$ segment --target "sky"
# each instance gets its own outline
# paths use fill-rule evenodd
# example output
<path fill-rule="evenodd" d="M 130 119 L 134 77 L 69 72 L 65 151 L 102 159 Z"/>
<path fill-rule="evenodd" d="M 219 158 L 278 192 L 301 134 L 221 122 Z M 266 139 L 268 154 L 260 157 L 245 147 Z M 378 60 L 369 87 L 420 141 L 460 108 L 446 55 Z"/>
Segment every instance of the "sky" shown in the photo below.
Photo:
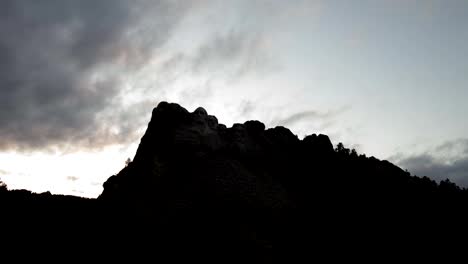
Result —
<path fill-rule="evenodd" d="M 253 119 L 260 120 L 270 127 L 281 125 L 288 127 L 301 138 L 312 133 L 326 133 L 336 145 L 339 141 L 365 155 L 389 160 L 416 175 L 430 177 L 438 181 L 447 178 L 464 187 L 468 187 L 468 124 L 466 120 L 468 92 L 468 0 L 294 0 L 288 1 L 276 0 L 82 0 L 5 0 L 0 3 L 0 178 L 11 189 L 28 189 L 33 191 L 96 197 L 102 192 L 102 183 L 125 166 L 126 159 L 133 157 L 150 118 L 151 111 L 161 101 L 177 102 L 190 111 L 202 106 L 227 126 Z"/>

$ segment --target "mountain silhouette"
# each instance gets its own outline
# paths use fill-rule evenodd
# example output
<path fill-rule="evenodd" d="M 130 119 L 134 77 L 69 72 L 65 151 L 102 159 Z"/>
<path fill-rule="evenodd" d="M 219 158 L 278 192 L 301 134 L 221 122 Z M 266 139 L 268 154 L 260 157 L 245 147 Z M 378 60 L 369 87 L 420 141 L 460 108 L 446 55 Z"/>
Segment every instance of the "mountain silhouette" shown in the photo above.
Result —
<path fill-rule="evenodd" d="M 53 237 L 55 247 L 62 248 L 63 244 L 56 241 L 67 241 L 68 245 L 90 252 L 103 244 L 112 248 L 114 258 L 118 252 L 138 252 L 139 256 L 151 257 L 162 252 L 177 251 L 172 259 L 191 259 L 211 257 L 222 262 L 248 262 L 291 261 L 293 257 L 334 257 L 325 253 L 348 250 L 358 253 L 357 248 L 390 254 L 393 247 L 381 246 L 397 239 L 399 247 L 409 246 L 458 232 L 465 222 L 468 202 L 468 192 L 447 180 L 438 183 L 426 177 L 417 177 L 389 162 L 358 154 L 339 143 L 335 149 L 328 136 L 312 134 L 301 140 L 285 127 L 266 128 L 260 121 L 248 121 L 228 128 L 201 107 L 191 113 L 177 104 L 162 102 L 154 109 L 146 132 L 142 138 L 135 156 L 119 173 L 110 177 L 103 185 L 104 189 L 98 199 L 87 199 L 69 196 L 52 195 L 48 193 L 36 194 L 23 190 L 8 191 L 0 187 L 0 200 L 2 207 L 1 225 L 7 228 L 6 237 L 13 240 L 19 237 Z M 75 242 L 82 239 L 87 242 L 80 244 Z M 181 254 L 190 251 L 196 254 Z"/>

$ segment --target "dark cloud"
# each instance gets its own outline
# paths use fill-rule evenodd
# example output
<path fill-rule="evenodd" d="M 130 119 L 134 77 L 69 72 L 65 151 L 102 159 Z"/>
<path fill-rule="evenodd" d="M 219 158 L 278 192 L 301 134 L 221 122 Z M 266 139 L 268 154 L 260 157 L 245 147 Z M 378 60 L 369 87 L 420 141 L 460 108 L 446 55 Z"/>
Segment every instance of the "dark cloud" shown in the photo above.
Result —
<path fill-rule="evenodd" d="M 184 102 L 203 101 L 213 94 L 216 78 L 226 80 L 238 80 L 240 76 L 253 72 L 258 75 L 272 65 L 266 47 L 268 43 L 260 31 L 253 31 L 224 29 L 212 31 L 189 51 L 167 49 L 178 26 L 189 10 L 194 11 L 196 7 L 204 5 L 210 1 L 154 0 L 100 0 L 94 1 L 52 0 L 37 1 L 31 0 L 5 0 L 0 5 L 0 116 L 0 150 L 33 151 L 48 150 L 72 151 L 82 148 L 98 148 L 117 143 L 125 144 L 136 140 L 140 137 L 139 128 L 145 125 L 149 114 L 158 101 L 177 93 Z M 183 90 L 174 92 L 171 86 L 187 76 L 205 76 L 198 82 L 187 88 L 187 82 L 183 82 Z M 145 98 L 126 102 L 127 98 L 136 94 Z M 158 64 L 150 67 L 154 56 L 159 56 Z M 130 82 L 128 76 L 136 76 Z"/>
<path fill-rule="evenodd" d="M 432 152 L 428 152 L 417 155 L 406 156 L 401 154 L 391 158 L 400 166 L 408 170 L 413 174 L 420 176 L 427 176 L 438 181 L 448 179 L 464 187 L 468 187 L 468 155 L 467 151 L 468 147 L 468 139 L 458 139 L 460 140 L 449 141 L 435 148 Z"/>
<path fill-rule="evenodd" d="M 66 179 L 70 181 L 74 182 L 80 179 L 78 178 L 80 177 L 72 176 L 67 176 Z"/>
<path fill-rule="evenodd" d="M 184 10 L 178 1 L 112 0 L 83 1 L 65 0 L 5 0 L 0 5 L 0 94 L 0 149 L 30 150 L 55 147 L 76 146 L 99 147 L 113 142 L 132 139 L 133 128 L 123 126 L 117 121 L 123 118 L 116 116 L 124 111 L 112 108 L 121 93 L 122 76 L 142 64 L 152 50 L 164 44 L 170 36 L 171 31 L 182 17 Z"/>

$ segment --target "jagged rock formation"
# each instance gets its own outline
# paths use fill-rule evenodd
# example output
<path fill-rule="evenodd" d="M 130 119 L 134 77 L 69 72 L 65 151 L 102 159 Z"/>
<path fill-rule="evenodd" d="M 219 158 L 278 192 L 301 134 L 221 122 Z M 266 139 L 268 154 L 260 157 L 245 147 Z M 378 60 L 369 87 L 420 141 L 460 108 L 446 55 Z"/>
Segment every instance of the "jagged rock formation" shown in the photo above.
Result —
<path fill-rule="evenodd" d="M 191 113 L 179 105 L 162 102 L 154 110 L 147 130 L 141 141 L 133 162 L 116 176 L 112 176 L 104 185 L 104 190 L 100 198 L 106 200 L 140 201 L 145 203 L 164 200 L 179 206 L 214 206 L 214 203 L 224 206 L 228 203 L 259 208 L 263 207 L 272 208 L 293 207 L 294 203 L 284 184 L 288 177 L 293 177 L 287 171 L 294 172 L 298 168 L 289 168 L 297 154 L 319 155 L 326 157 L 334 152 L 330 139 L 324 135 L 312 135 L 301 140 L 288 129 L 281 127 L 265 130 L 265 125 L 258 121 L 248 121 L 243 124 L 236 124 L 229 128 L 222 124 L 218 124 L 217 118 L 208 114 L 202 107 Z"/>
<path fill-rule="evenodd" d="M 468 201 L 466 192 L 450 182 L 436 183 L 428 179 L 414 176 L 387 161 L 353 153 L 348 150 L 333 149 L 333 145 L 326 135 L 310 135 L 301 140 L 285 127 L 265 129 L 265 125 L 258 121 L 248 121 L 228 128 L 200 107 L 191 113 L 179 105 L 162 102 L 154 109 L 148 128 L 141 141 L 133 162 L 117 174 L 109 178 L 99 199 L 104 202 L 137 209 L 136 214 L 144 212 L 144 218 L 165 223 L 183 233 L 182 238 L 204 236 L 206 241 L 229 242 L 231 247 L 236 248 L 241 245 L 267 256 L 272 248 L 284 249 L 306 238 L 318 241 L 326 241 L 359 236 L 370 240 L 401 235 L 408 231 L 407 222 L 427 223 L 427 225 L 411 226 L 411 232 L 424 232 L 428 226 L 444 217 L 452 219 L 465 219 L 464 203 Z M 191 219 L 187 223 L 180 219 Z M 200 234 L 193 230 L 204 230 Z"/>
<path fill-rule="evenodd" d="M 133 161 L 119 173 L 109 178 L 104 185 L 104 190 L 99 199 L 105 201 L 135 203 L 157 211 L 157 205 L 174 208 L 227 207 L 264 209 L 307 208 L 314 206 L 339 206 L 345 209 L 352 203 L 366 209 L 372 208 L 375 203 L 380 203 L 379 208 L 384 204 L 403 205 L 416 201 L 415 197 L 439 200 L 445 189 L 450 189 L 454 196 L 465 195 L 458 187 L 449 183 L 444 187 L 426 178 L 414 177 L 389 162 L 345 152 L 335 151 L 327 135 L 310 135 L 301 140 L 289 130 L 283 127 L 265 129 L 265 125 L 258 121 L 248 121 L 243 124 L 235 124 L 230 128 L 218 123 L 217 118 L 207 113 L 205 109 L 199 108 L 191 113 L 179 105 L 162 102 L 153 110 L 152 117 L 147 130 L 141 141 Z M 327 200 L 317 203 L 321 199 Z"/>
<path fill-rule="evenodd" d="M 218 263 L 271 262 L 290 262 L 334 257 L 353 248 L 360 257 L 370 252 L 394 256 L 395 239 L 399 247 L 443 241 L 435 238 L 459 234 L 466 224 L 468 197 L 467 192 L 448 181 L 437 183 L 425 177 L 419 178 L 386 161 L 360 155 L 341 146 L 335 149 L 326 135 L 310 135 L 301 140 L 285 127 L 267 128 L 260 121 L 250 121 L 227 128 L 200 107 L 191 113 L 179 105 L 162 102 L 153 111 L 151 121 L 132 162 L 104 183 L 104 190 L 99 199 L 83 199 L 0 189 L 0 204 L 3 210 L 0 225 L 10 228 L 1 237 L 55 238 L 54 248 L 80 249 L 80 253 L 106 245 L 112 248 L 114 258 L 126 254 L 159 260 L 162 253 L 168 253 L 172 260 L 186 257 L 190 261 L 211 259 Z M 196 251 L 198 255 L 186 254 L 191 250 Z"/>

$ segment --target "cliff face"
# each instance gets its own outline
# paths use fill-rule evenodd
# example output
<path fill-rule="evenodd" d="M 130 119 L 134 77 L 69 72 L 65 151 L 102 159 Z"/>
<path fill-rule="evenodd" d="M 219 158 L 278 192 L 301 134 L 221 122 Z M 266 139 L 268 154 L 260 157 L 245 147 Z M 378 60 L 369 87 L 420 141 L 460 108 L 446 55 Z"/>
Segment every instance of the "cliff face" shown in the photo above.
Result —
<path fill-rule="evenodd" d="M 71 251 L 69 255 L 97 249 L 106 257 L 110 254 L 120 259 L 122 254 L 158 260 L 165 254 L 172 259 L 187 261 L 210 259 L 217 263 L 272 262 L 290 263 L 328 259 L 341 256 L 369 257 L 369 251 L 387 257 L 408 252 L 398 250 L 405 247 L 412 250 L 415 245 L 436 245 L 450 241 L 458 241 L 467 221 L 466 206 L 468 202 L 468 192 L 447 181 L 437 183 L 425 177 L 412 176 L 391 163 L 355 153 L 339 144 L 335 150 L 327 135 L 310 135 L 301 140 L 284 127 L 268 129 L 259 121 L 250 121 L 227 128 L 200 107 L 192 113 L 175 104 L 161 103 L 153 111 L 151 120 L 132 163 L 105 182 L 103 192 L 98 200 L 30 193 L 26 191 L 9 191 L 0 187 L 0 203 L 2 207 L 0 226 L 4 226 L 2 237 L 4 241 L 20 238 L 22 247 L 29 241 L 36 241 L 29 247 L 44 246 L 43 252 L 53 252 L 51 248 L 65 248 Z M 42 237 L 53 238 L 54 244 L 35 242 Z M 103 244 L 113 250 L 102 250 Z M 9 243 L 17 248 L 18 243 Z"/>
<path fill-rule="evenodd" d="M 310 135 L 301 140 L 283 126 L 265 130 L 265 125 L 257 121 L 250 121 L 227 128 L 201 108 L 191 113 L 179 105 L 162 102 L 154 109 L 148 128 L 141 141 L 133 162 L 105 182 L 103 192 L 98 201 L 109 209 L 112 221 L 127 230 L 131 235 L 142 234 L 151 238 L 157 237 L 159 242 L 177 247 L 191 248 L 195 245 L 205 248 L 228 249 L 230 258 L 240 252 L 254 252 L 262 258 L 269 258 L 277 252 L 320 244 L 312 251 L 318 254 L 328 249 L 336 250 L 335 243 L 340 240 L 344 249 L 360 240 L 363 248 L 412 237 L 424 238 L 434 226 L 445 226 L 445 222 L 455 226 L 463 226 L 466 216 L 467 192 L 447 181 L 439 184 L 427 178 L 413 176 L 387 161 L 383 161 L 353 152 L 340 145 L 335 150 L 327 135 Z"/>
<path fill-rule="evenodd" d="M 266 210 L 272 212 L 291 210 L 302 212 L 334 210 L 371 212 L 380 211 L 386 213 L 420 210 L 427 211 L 437 208 L 446 208 L 447 201 L 457 197 L 451 206 L 461 202 L 467 194 L 450 182 L 436 183 L 426 178 L 415 177 L 389 162 L 353 153 L 342 147 L 335 150 L 329 138 L 324 135 L 310 135 L 301 140 L 285 127 L 265 129 L 265 125 L 258 121 L 248 121 L 243 124 L 235 124 L 230 128 L 218 123 L 217 118 L 208 114 L 202 107 L 191 113 L 179 105 L 162 102 L 153 111 L 151 120 L 143 137 L 133 161 L 121 171 L 106 181 L 100 200 L 136 204 L 151 211 L 156 211 L 161 208 L 184 209 L 217 208 L 243 210 Z"/>
<path fill-rule="evenodd" d="M 300 163 L 299 156 L 306 153 L 310 156 L 319 155 L 323 158 L 327 158 L 334 152 L 332 143 L 326 135 L 311 135 L 300 141 L 289 129 L 278 127 L 266 130 L 265 125 L 258 121 L 248 121 L 243 124 L 236 124 L 230 128 L 218 123 L 217 118 L 208 114 L 202 107 L 191 113 L 179 105 L 162 102 L 153 111 L 151 120 L 143 137 L 133 161 L 117 175 L 111 177 L 104 185 L 104 190 L 100 198 L 104 200 L 137 201 L 144 203 L 162 202 L 168 205 L 185 207 L 198 206 L 243 206 L 255 208 L 276 208 L 295 207 L 295 202 L 288 188 L 288 184 L 301 167 L 295 163 Z"/>

